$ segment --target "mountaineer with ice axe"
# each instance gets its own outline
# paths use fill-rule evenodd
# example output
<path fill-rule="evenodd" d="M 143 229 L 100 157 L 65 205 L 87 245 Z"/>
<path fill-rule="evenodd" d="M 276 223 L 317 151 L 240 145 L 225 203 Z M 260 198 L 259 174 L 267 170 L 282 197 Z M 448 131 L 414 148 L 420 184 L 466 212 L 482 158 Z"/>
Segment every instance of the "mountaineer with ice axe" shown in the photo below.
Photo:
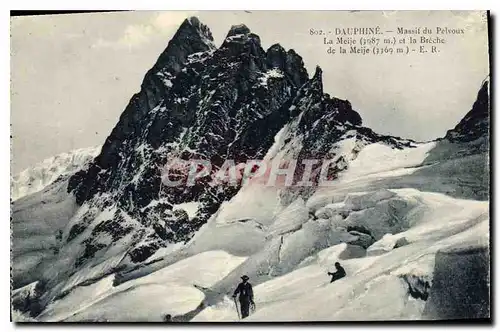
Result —
<path fill-rule="evenodd" d="M 252 287 L 250 283 L 248 283 L 249 277 L 244 275 L 240 278 L 243 280 L 238 286 L 234 292 L 233 297 L 238 312 L 238 316 L 241 320 L 245 318 L 249 315 L 250 307 L 251 305 L 253 310 L 255 310 L 255 304 L 253 300 L 253 292 Z M 240 313 L 237 306 L 236 297 L 239 292 L 239 297 L 241 312 L 241 318 Z"/>

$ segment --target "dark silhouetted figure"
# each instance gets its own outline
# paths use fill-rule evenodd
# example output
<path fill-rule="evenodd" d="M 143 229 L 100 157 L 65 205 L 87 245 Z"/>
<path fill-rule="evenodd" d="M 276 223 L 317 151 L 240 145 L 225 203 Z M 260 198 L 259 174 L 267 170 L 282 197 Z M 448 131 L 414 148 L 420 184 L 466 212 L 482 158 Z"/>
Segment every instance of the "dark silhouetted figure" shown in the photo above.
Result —
<path fill-rule="evenodd" d="M 31 291 L 29 291 L 25 299 L 24 304 L 23 312 L 28 312 L 30 310 L 31 306 Z"/>
<path fill-rule="evenodd" d="M 166 314 L 164 318 L 164 321 L 167 322 L 172 322 L 172 316 L 170 314 Z"/>
<path fill-rule="evenodd" d="M 238 286 L 234 292 L 233 298 L 237 296 L 238 292 L 240 294 L 239 297 L 242 318 L 246 318 L 249 314 L 250 304 L 254 305 L 253 296 L 253 292 L 252 287 L 250 283 L 248 283 L 249 277 L 244 275 L 240 278 L 243 280 Z"/>
<path fill-rule="evenodd" d="M 341 263 L 337 262 L 335 264 L 336 270 L 337 271 L 333 273 L 329 272 L 327 274 L 332 276 L 332 278 L 330 282 L 331 283 L 346 276 L 346 273 L 344 269 L 340 264 Z"/>

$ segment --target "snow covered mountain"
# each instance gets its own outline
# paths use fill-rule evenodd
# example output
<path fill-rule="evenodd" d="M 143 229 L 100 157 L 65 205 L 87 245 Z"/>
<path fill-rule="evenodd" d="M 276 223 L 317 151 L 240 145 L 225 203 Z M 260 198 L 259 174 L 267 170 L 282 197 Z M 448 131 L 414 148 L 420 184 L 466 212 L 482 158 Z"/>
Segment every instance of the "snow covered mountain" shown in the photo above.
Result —
<path fill-rule="evenodd" d="M 334 98 L 323 91 L 322 70 L 318 67 L 310 79 L 299 55 L 277 44 L 262 50 L 260 38 L 243 25 L 233 26 L 220 47 L 215 46 L 209 29 L 195 18 L 185 20 L 152 69 L 146 74 L 139 93 L 134 95 L 98 155 L 78 171 L 12 204 L 12 258 L 13 306 L 21 320 L 25 313 L 41 321 L 161 321 L 167 312 L 180 321 L 215 321 L 236 320 L 234 305 L 227 297 L 243 274 L 249 275 L 255 288 L 257 311 L 246 320 L 266 321 L 359 320 L 485 317 L 489 314 L 488 292 L 489 192 L 489 81 L 483 83 L 475 104 L 463 120 L 443 138 L 426 143 L 377 134 L 362 125 L 362 119 L 348 101 Z M 207 160 L 220 169 L 226 160 L 234 160 L 236 165 L 253 160 L 289 162 L 317 159 L 332 162 L 326 175 L 333 186 L 268 186 L 257 181 L 234 185 L 211 185 L 207 175 L 190 186 L 164 186 L 162 168 L 173 158 Z M 345 266 L 348 277 L 329 285 L 326 272 L 336 260 Z M 318 167 L 311 168 L 312 182 L 317 185 L 321 173 Z M 299 168 L 292 181 L 295 185 L 307 170 Z M 457 278 L 442 278 L 447 272 Z M 458 290 L 452 295 L 445 293 L 450 289 Z M 153 293 L 159 302 L 150 302 Z"/>
<path fill-rule="evenodd" d="M 69 175 L 81 169 L 95 157 L 99 154 L 101 146 L 79 149 L 66 153 L 62 153 L 56 156 L 48 158 L 39 163 L 33 167 L 25 169 L 18 174 L 11 177 L 11 198 L 13 201 L 41 190 L 51 183 L 58 179 L 62 175 Z"/>

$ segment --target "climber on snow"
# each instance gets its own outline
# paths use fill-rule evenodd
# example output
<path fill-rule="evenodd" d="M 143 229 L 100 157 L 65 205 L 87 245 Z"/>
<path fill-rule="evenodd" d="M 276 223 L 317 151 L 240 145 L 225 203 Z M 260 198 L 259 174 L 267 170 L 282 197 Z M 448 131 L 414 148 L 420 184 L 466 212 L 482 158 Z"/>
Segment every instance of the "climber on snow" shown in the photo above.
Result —
<path fill-rule="evenodd" d="M 249 314 L 250 305 L 255 306 L 253 299 L 253 292 L 251 284 L 248 281 L 250 277 L 244 275 L 240 278 L 243 280 L 237 287 L 232 297 L 235 298 L 239 292 L 239 299 L 242 319 L 243 318 L 247 317 Z"/>
<path fill-rule="evenodd" d="M 336 272 L 333 273 L 329 272 L 327 274 L 332 276 L 332 278 L 330 282 L 331 283 L 346 276 L 346 273 L 344 269 L 340 264 L 341 263 L 337 262 L 335 264 Z"/>

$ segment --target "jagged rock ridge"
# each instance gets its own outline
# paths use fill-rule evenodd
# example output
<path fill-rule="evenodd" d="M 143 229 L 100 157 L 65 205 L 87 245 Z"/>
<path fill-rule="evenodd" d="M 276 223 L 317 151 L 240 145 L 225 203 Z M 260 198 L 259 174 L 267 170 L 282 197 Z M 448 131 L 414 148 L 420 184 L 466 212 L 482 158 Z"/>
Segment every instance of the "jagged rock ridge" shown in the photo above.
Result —
<path fill-rule="evenodd" d="M 303 149 L 296 158 L 324 157 L 330 145 L 352 129 L 365 141 L 384 141 L 398 148 L 411 145 L 410 141 L 380 136 L 361 126 L 361 118 L 348 101 L 332 98 L 323 92 L 320 67 L 310 81 L 301 57 L 292 50 L 287 51 L 277 43 L 266 51 L 261 47 L 260 38 L 244 25 L 233 26 L 221 46 L 216 49 L 210 30 L 195 18 L 185 20 L 156 63 L 146 75 L 139 93 L 133 96 L 102 149 L 89 168 L 76 174 L 70 179 L 68 190 L 74 193 L 79 204 L 87 207 L 73 220 L 71 228 L 64 236 L 68 242 L 76 241 L 84 246 L 81 256 L 74 263 L 77 267 L 122 239 L 127 238 L 130 258 L 134 262 L 143 261 L 161 247 L 173 242 L 186 241 L 215 213 L 222 202 L 231 198 L 238 190 L 237 186 L 208 186 L 208 179 L 202 178 L 194 186 L 169 187 L 162 185 L 162 167 L 174 158 L 210 160 L 216 170 L 228 158 L 238 163 L 253 159 L 262 159 L 272 144 L 276 133 L 289 121 L 297 121 L 297 134 L 304 135 Z M 174 211 L 174 205 L 195 201 L 199 206 L 195 217 L 187 219 Z M 111 211 L 104 220 L 95 221 L 101 211 Z M 100 240 L 106 234 L 110 234 L 113 241 Z"/>
<path fill-rule="evenodd" d="M 243 162 L 249 159 L 260 159 L 270 154 L 279 135 L 281 143 L 274 156 L 302 160 L 311 158 L 335 160 L 329 176 L 334 178 L 340 172 L 350 167 L 349 163 L 365 145 L 378 142 L 397 150 L 415 146 L 414 141 L 379 135 L 362 126 L 361 116 L 352 109 L 350 102 L 331 97 L 323 91 L 321 68 L 309 79 L 300 56 L 276 44 L 266 51 L 262 49 L 259 37 L 243 25 L 232 27 L 220 48 L 215 47 L 209 30 L 195 18 L 186 20 L 152 69 L 147 73 L 139 93 L 133 97 L 104 146 L 100 155 L 87 167 L 71 178 L 68 190 L 74 194 L 80 207 L 70 220 L 57 244 L 58 251 L 43 262 L 50 269 L 30 271 L 29 278 L 42 281 L 40 306 L 44 307 L 55 298 L 62 298 L 79 286 L 89 284 L 115 273 L 114 286 L 120 272 L 143 273 L 160 260 L 174 255 L 160 253 L 161 258 L 151 256 L 161 247 L 188 240 L 218 208 L 222 201 L 228 200 L 239 191 L 239 187 L 211 186 L 203 178 L 192 187 L 169 188 L 161 184 L 161 168 L 173 157 L 205 159 L 219 167 L 226 158 Z M 346 231 L 357 238 L 344 241 L 364 249 L 375 239 L 367 229 L 357 226 Z M 284 264 L 280 257 L 283 248 L 283 236 L 277 228 L 277 244 L 278 268 L 267 274 L 279 275 L 294 269 L 298 262 Z M 315 188 L 304 190 L 282 189 L 283 207 L 308 197 Z M 176 208 L 185 203 L 196 203 L 197 210 L 194 216 Z M 472 139 L 471 132 L 462 130 L 465 140 Z M 326 237 L 325 246 L 329 245 L 328 234 L 320 227 L 320 233 Z M 237 278 L 245 271 L 233 271 Z M 311 224 L 324 225 L 318 219 Z M 467 127 L 475 127 L 474 121 L 468 123 Z M 308 213 L 304 207 L 304 219 Z M 316 242 L 313 250 L 319 250 Z"/>
<path fill-rule="evenodd" d="M 308 79 L 301 57 L 292 50 L 286 51 L 279 45 L 273 45 L 267 52 L 260 46 L 260 39 L 245 26 L 232 27 L 220 48 L 216 49 L 209 30 L 194 17 L 185 21 L 151 70 L 147 73 L 139 93 L 134 95 L 115 128 L 107 139 L 101 153 L 88 170 L 84 170 L 72 178 L 68 189 L 74 192 L 79 204 L 87 204 L 102 210 L 117 204 L 118 209 L 143 224 L 148 243 L 130 254 L 138 262 L 151 254 L 167 240 L 175 242 L 188 239 L 218 207 L 222 201 L 231 197 L 238 188 L 210 188 L 202 181 L 192 188 L 169 188 L 161 186 L 161 168 L 172 157 L 207 159 L 219 167 L 225 159 L 233 159 L 238 162 L 262 157 L 272 143 L 275 134 L 290 117 L 284 106 Z M 170 213 L 172 204 L 194 201 L 201 202 L 197 216 L 188 223 L 181 221 Z M 93 215 L 84 215 L 81 222 L 76 222 L 68 236 L 73 240 L 89 226 Z M 90 257 L 103 246 L 86 241 L 86 256 Z M 164 232 L 155 222 L 170 220 Z M 153 206 L 149 205 L 153 201 L 161 203 Z M 119 219 L 118 212 L 112 219 Z M 115 232 L 114 228 L 109 228 L 108 232 Z"/>

